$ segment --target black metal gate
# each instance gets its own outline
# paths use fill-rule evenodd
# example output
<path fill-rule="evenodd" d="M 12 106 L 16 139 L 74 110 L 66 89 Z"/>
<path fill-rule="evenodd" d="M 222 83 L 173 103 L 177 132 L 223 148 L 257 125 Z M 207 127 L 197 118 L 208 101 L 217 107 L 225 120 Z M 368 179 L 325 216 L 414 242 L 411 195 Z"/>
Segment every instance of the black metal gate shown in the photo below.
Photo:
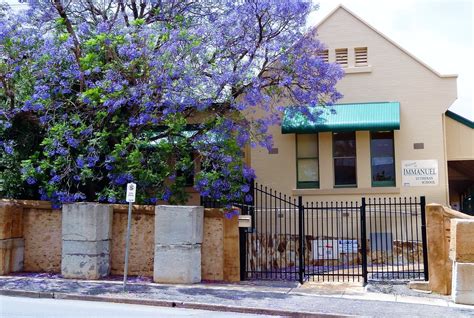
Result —
<path fill-rule="evenodd" d="M 367 273 L 368 279 L 379 280 L 405 279 L 416 280 L 428 280 L 426 228 L 425 207 L 425 196 L 418 198 L 388 198 L 368 199 L 362 198 L 361 210 L 363 214 L 361 220 L 365 223 L 367 243 L 365 255 L 367 262 Z"/>
<path fill-rule="evenodd" d="M 305 224 L 303 233 L 305 244 L 305 271 L 306 279 L 320 281 L 359 281 L 364 278 L 363 255 L 364 246 L 362 245 L 364 235 L 361 231 L 361 210 L 358 202 L 307 202 L 304 207 L 304 218 Z"/>
<path fill-rule="evenodd" d="M 361 198 L 361 202 L 304 202 L 302 197 L 287 196 L 262 185 L 252 185 L 253 203 L 235 202 L 235 206 L 241 208 L 241 214 L 250 215 L 252 220 L 252 227 L 240 229 L 241 267 L 241 279 L 271 280 L 326 281 L 358 281 L 404 279 L 427 280 L 428 274 L 426 240 L 425 198 Z M 207 207 L 219 207 L 211 201 L 203 199 L 202 204 Z"/>

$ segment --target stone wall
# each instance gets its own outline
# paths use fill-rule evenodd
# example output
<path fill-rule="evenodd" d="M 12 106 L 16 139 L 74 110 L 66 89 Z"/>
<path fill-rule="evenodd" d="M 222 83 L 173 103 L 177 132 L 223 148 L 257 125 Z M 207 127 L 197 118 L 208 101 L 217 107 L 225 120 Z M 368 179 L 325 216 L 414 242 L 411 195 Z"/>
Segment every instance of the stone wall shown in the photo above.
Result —
<path fill-rule="evenodd" d="M 392 242 L 393 251 L 370 251 L 370 242 L 368 242 L 368 265 L 372 264 L 383 265 L 397 265 L 420 264 L 422 270 L 423 263 L 423 247 L 422 242 L 416 241 L 404 241 L 396 240 Z"/>
<path fill-rule="evenodd" d="M 23 237 L 22 209 L 16 204 L 11 202 L 3 203 L 0 203 L 0 275 L 23 270 L 24 241 Z"/>
<path fill-rule="evenodd" d="M 204 256 L 201 261 L 202 267 L 202 278 L 205 280 L 223 280 L 223 275 L 222 270 L 224 267 L 224 256 L 223 249 L 221 247 L 224 242 L 223 236 L 224 232 L 224 219 L 216 217 L 217 218 L 209 217 L 209 212 L 205 210 L 205 219 L 203 232 L 205 237 L 210 238 L 203 241 L 202 248 Z"/>
<path fill-rule="evenodd" d="M 453 219 L 451 225 L 450 259 L 453 261 L 452 296 L 455 303 L 474 305 L 474 219 Z"/>
<path fill-rule="evenodd" d="M 239 240 L 238 217 L 234 216 L 230 219 L 225 217 L 223 213 L 217 209 L 206 209 L 204 216 L 204 238 L 202 246 L 202 257 L 201 261 L 202 269 L 202 279 L 210 281 L 222 281 L 233 282 L 240 281 L 240 261 Z"/>
<path fill-rule="evenodd" d="M 428 260 L 429 272 L 429 289 L 434 292 L 446 295 L 451 294 L 452 284 L 452 262 L 449 258 L 449 252 L 451 236 L 451 221 L 454 219 L 474 219 L 473 217 L 445 207 L 439 204 L 428 204 L 426 209 L 427 227 Z"/>
<path fill-rule="evenodd" d="M 129 259 L 129 275 L 149 276 L 153 276 L 154 244 L 154 206 L 135 206 L 132 212 L 132 218 L 130 244 Z M 114 205 L 112 241 L 111 252 L 111 275 L 123 275 L 125 252 L 125 239 L 127 228 L 127 224 L 128 206 L 124 205 Z"/>
<path fill-rule="evenodd" d="M 32 272 L 38 272 L 61 273 L 61 253 L 62 249 L 61 232 L 61 223 L 62 215 L 61 210 L 53 210 L 48 202 L 26 201 L 22 201 L 23 209 L 23 235 L 25 242 L 24 267 L 23 271 Z"/>
<path fill-rule="evenodd" d="M 52 210 L 50 202 L 40 201 L 20 200 L 16 201 L 0 200 L 0 233 L 8 233 L 0 237 L 0 269 L 5 266 L 5 271 L 0 271 L 0 275 L 12 272 L 9 266 L 3 265 L 7 260 L 9 264 L 14 257 L 12 253 L 13 242 L 8 241 L 12 238 L 12 233 L 24 243 L 24 253 L 21 271 L 38 272 L 61 273 L 62 237 L 62 210 Z M 230 220 L 226 219 L 219 210 L 206 210 L 204 221 L 204 232 L 202 248 L 201 274 L 203 280 L 224 281 L 238 281 L 240 276 L 238 224 L 237 216 Z M 129 275 L 152 276 L 153 272 L 154 254 L 155 206 L 145 206 L 135 205 L 132 214 L 131 239 L 129 262 Z M 128 205 L 113 205 L 112 235 L 110 247 L 110 274 L 115 275 L 123 275 Z M 18 211 L 15 215 L 10 212 L 1 214 L 1 209 L 7 204 L 15 206 Z M 15 243 L 23 254 L 23 244 Z M 9 240 L 1 244 L 4 238 Z"/>
<path fill-rule="evenodd" d="M 247 236 L 247 248 L 251 252 L 248 261 L 248 268 L 252 271 L 264 271 L 278 270 L 293 267 L 298 264 L 299 254 L 299 235 L 261 234 L 251 234 Z M 422 269 L 423 263 L 423 255 L 422 242 L 402 241 L 396 240 L 392 242 L 392 251 L 370 251 L 370 239 L 367 244 L 368 261 L 368 265 L 384 265 L 419 264 Z M 317 238 L 307 235 L 305 243 L 305 264 L 317 266 L 344 266 L 361 265 L 362 260 L 361 255 L 361 247 L 360 240 L 358 243 L 358 253 L 345 253 L 341 252 L 334 258 L 323 257 L 319 258 L 314 256 L 314 242 Z M 338 238 L 324 238 L 332 241 Z"/>

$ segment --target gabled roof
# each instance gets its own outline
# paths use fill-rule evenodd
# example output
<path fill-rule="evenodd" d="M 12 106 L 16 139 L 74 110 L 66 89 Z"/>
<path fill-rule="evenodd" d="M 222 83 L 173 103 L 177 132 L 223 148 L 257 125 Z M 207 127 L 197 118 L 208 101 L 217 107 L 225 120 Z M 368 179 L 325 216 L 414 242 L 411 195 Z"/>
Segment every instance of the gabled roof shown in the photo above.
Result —
<path fill-rule="evenodd" d="M 441 74 L 436 71 L 418 58 L 416 57 L 405 49 L 375 28 L 350 10 L 341 4 L 339 4 L 336 8 L 331 11 L 327 16 L 314 27 L 311 31 L 313 31 L 318 28 L 327 21 L 339 10 L 343 10 L 350 14 L 356 19 L 362 23 L 375 32 L 387 41 L 396 47 L 417 62 L 440 78 L 455 78 L 459 76 L 456 74 Z"/>
<path fill-rule="evenodd" d="M 474 122 L 464 117 L 453 112 L 448 110 L 448 111 L 445 112 L 446 116 L 472 129 L 474 129 Z"/>

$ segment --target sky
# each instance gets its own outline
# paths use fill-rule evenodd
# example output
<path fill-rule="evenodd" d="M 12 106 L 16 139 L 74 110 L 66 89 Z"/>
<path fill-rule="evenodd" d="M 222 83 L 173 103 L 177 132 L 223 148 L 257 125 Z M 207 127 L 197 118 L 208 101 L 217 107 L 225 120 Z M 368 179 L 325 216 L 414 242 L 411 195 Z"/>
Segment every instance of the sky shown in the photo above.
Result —
<path fill-rule="evenodd" d="M 314 26 L 340 4 L 344 6 L 422 61 L 441 74 L 458 74 L 458 98 L 449 109 L 462 116 L 474 121 L 474 71 L 473 26 L 474 0 L 313 0 L 319 4 L 319 9 L 311 14 L 308 23 Z"/>
<path fill-rule="evenodd" d="M 474 50 L 473 45 L 474 39 L 473 28 L 474 0 L 313 0 L 319 4 L 319 9 L 310 15 L 308 24 L 314 26 L 341 3 L 371 25 L 397 43 L 402 47 L 441 74 L 458 74 L 458 98 L 449 109 L 462 116 L 474 121 Z M 5 0 L 16 8 L 20 7 L 17 0 Z"/>

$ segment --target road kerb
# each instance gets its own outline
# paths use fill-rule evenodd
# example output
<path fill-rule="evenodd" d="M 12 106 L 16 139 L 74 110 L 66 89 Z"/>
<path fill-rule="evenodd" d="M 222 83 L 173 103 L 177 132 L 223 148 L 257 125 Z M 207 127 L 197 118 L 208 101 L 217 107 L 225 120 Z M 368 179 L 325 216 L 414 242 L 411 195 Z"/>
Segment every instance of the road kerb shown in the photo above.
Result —
<path fill-rule="evenodd" d="M 40 292 L 13 290 L 0 290 L 0 295 L 20 297 L 39 298 L 50 298 L 68 300 L 90 301 L 116 303 L 165 307 L 173 307 L 187 309 L 192 309 L 213 311 L 251 314 L 270 315 L 288 317 L 328 318 L 339 318 L 356 317 L 351 315 L 334 314 L 297 311 L 296 312 L 290 311 L 273 309 L 250 307 L 231 306 L 202 303 L 187 302 L 163 300 L 157 300 L 133 298 L 111 297 L 62 293 Z"/>
<path fill-rule="evenodd" d="M 32 298 L 54 298 L 54 294 L 47 292 L 43 293 L 43 292 L 30 291 L 20 290 L 4 290 L 0 289 L 0 295 L 9 296 L 25 297 Z"/>

